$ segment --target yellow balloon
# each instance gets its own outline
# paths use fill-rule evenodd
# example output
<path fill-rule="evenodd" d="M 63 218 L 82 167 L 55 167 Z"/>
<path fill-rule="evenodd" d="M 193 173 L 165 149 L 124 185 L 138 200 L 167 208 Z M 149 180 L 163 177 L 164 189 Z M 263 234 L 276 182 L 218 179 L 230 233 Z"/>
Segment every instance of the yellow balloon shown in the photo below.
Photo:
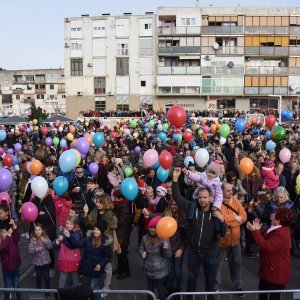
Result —
<path fill-rule="evenodd" d="M 196 124 L 196 129 L 199 129 L 200 127 L 200 125 L 198 124 Z"/>
<path fill-rule="evenodd" d="M 75 167 L 76 167 L 80 164 L 81 158 L 81 156 L 78 150 L 75 149 L 71 149 L 69 150 L 74 152 L 76 156 L 76 161 L 77 159 L 76 163 Z"/>
<path fill-rule="evenodd" d="M 296 179 L 296 185 L 300 186 L 300 174 L 299 174 Z"/>
<path fill-rule="evenodd" d="M 124 130 L 123 126 L 122 128 L 121 126 L 120 131 L 123 132 Z"/>
<path fill-rule="evenodd" d="M 134 132 L 133 135 L 134 138 L 137 138 L 138 137 L 138 133 L 136 132 Z"/>
<path fill-rule="evenodd" d="M 34 119 L 33 122 L 34 126 L 35 125 L 38 123 L 37 119 Z"/>
<path fill-rule="evenodd" d="M 73 141 L 74 137 L 72 133 L 68 133 L 67 136 L 67 138 L 69 141 Z"/>
<path fill-rule="evenodd" d="M 295 190 L 297 195 L 300 195 L 300 185 L 296 185 L 296 186 Z"/>
<path fill-rule="evenodd" d="M 34 129 L 34 131 L 38 131 L 39 130 L 38 126 L 35 126 Z"/>

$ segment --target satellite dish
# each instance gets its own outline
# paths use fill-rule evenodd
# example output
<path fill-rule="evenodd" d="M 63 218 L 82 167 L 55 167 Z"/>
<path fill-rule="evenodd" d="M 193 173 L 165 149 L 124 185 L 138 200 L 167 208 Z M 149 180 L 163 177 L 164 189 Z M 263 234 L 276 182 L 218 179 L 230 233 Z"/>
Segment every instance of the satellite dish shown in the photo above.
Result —
<path fill-rule="evenodd" d="M 234 62 L 230 61 L 229 61 L 227 65 L 227 67 L 231 69 L 232 68 L 234 67 Z"/>
<path fill-rule="evenodd" d="M 212 47 L 214 48 L 212 49 L 218 50 L 220 46 L 219 45 L 216 41 L 215 43 L 213 43 Z"/>
<path fill-rule="evenodd" d="M 295 83 L 293 83 L 289 85 L 289 87 L 291 90 L 295 90 L 297 87 Z"/>

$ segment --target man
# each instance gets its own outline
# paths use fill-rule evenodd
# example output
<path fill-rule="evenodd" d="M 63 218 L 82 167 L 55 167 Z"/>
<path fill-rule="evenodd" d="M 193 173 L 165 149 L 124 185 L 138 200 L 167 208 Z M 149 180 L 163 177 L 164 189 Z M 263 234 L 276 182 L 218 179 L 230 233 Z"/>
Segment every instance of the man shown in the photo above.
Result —
<path fill-rule="evenodd" d="M 154 170 L 150 168 L 147 169 L 146 179 L 145 177 L 145 182 L 147 186 L 151 186 L 153 189 L 154 193 L 156 193 L 156 188 L 161 184 L 159 180 L 155 177 L 155 170 Z"/>
<path fill-rule="evenodd" d="M 75 204 L 79 206 L 77 207 L 83 207 L 85 200 L 84 202 L 83 193 L 85 192 L 87 183 L 86 179 L 84 175 L 84 170 L 82 166 L 78 165 L 75 170 L 75 177 L 71 182 L 69 188 L 69 193 L 74 205 Z"/>
<path fill-rule="evenodd" d="M 178 179 L 181 173 L 181 168 L 175 168 L 173 172 L 172 195 L 175 200 L 187 215 L 190 226 L 190 231 L 191 235 L 189 239 L 188 262 L 188 269 L 189 273 L 187 291 L 192 292 L 196 291 L 196 285 L 199 274 L 200 263 L 203 264 L 205 280 L 206 291 L 214 291 L 214 283 L 217 258 L 217 244 L 219 237 L 226 233 L 226 225 L 220 211 L 211 209 L 211 198 L 210 191 L 205 188 L 199 190 L 198 199 L 191 201 L 181 196 L 179 189 Z"/>
<path fill-rule="evenodd" d="M 222 264 L 227 257 L 229 265 L 231 279 L 234 285 L 236 291 L 242 291 L 241 268 L 241 258 L 240 235 L 240 226 L 247 221 L 247 216 L 245 211 L 240 201 L 233 197 L 233 188 L 231 184 L 225 183 L 222 187 L 224 200 L 221 208 L 221 212 L 227 226 L 227 230 L 226 235 L 221 238 L 218 246 L 217 259 L 217 268 L 215 280 L 215 290 L 219 289 L 221 282 L 221 276 Z M 239 294 L 240 297 L 244 297 L 244 294 Z"/>

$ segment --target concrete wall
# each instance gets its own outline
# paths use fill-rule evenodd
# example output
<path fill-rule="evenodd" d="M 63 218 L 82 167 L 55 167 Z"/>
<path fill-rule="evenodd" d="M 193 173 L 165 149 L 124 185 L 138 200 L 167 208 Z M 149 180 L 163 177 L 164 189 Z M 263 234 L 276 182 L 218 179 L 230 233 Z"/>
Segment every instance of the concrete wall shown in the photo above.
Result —
<path fill-rule="evenodd" d="M 71 118 L 73 119 L 77 119 L 79 115 L 79 112 L 82 111 L 95 110 L 95 102 L 94 97 L 88 96 L 70 96 L 66 98 L 66 115 Z"/>

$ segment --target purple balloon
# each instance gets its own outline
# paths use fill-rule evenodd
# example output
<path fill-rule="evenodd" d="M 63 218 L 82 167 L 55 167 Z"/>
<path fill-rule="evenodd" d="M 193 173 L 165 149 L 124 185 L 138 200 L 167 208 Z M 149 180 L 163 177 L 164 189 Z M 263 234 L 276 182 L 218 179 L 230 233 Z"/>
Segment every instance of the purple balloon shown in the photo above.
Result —
<path fill-rule="evenodd" d="M 97 163 L 93 162 L 89 164 L 89 170 L 92 175 L 94 175 L 98 173 L 98 171 L 99 167 L 98 167 Z"/>
<path fill-rule="evenodd" d="M 86 158 L 86 154 L 80 153 L 81 157 L 81 158 L 85 159 Z"/>
<path fill-rule="evenodd" d="M 14 150 L 11 148 L 10 147 L 7 151 L 7 154 L 13 155 L 14 154 Z"/>
<path fill-rule="evenodd" d="M 13 179 L 11 172 L 7 169 L 0 169 L 0 190 L 5 191 L 9 189 L 12 183 Z"/>
<path fill-rule="evenodd" d="M 46 145 L 50 147 L 52 144 L 52 139 L 49 137 L 47 137 L 45 141 Z"/>
<path fill-rule="evenodd" d="M 90 144 L 89 142 L 86 138 L 83 137 L 79 138 L 76 142 L 76 148 L 79 152 L 83 154 L 87 154 L 90 148 Z"/>
<path fill-rule="evenodd" d="M 138 146 L 136 146 L 135 149 L 135 153 L 138 154 L 141 152 L 141 148 Z"/>
<path fill-rule="evenodd" d="M 14 148 L 16 152 L 20 152 L 22 148 L 22 145 L 20 143 L 16 143 L 14 146 Z"/>

